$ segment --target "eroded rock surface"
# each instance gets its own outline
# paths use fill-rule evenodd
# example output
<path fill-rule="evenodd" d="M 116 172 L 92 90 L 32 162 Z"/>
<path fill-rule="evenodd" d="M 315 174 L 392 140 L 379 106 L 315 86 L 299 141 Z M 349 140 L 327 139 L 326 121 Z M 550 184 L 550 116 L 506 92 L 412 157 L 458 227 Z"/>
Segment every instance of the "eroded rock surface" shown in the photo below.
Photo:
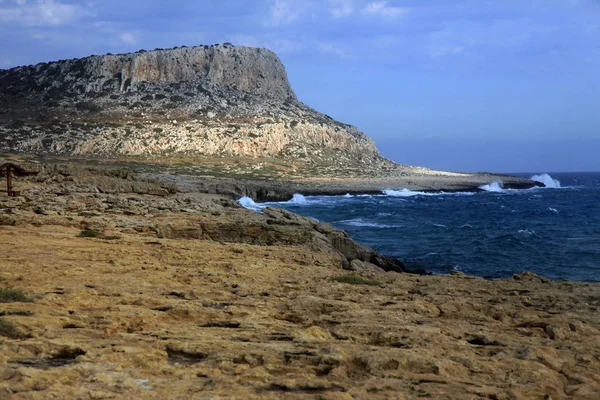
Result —
<path fill-rule="evenodd" d="M 372 260 L 363 260 L 369 249 L 351 245 L 340 231 L 281 210 L 267 209 L 264 216 L 241 208 L 233 201 L 214 194 L 183 193 L 155 182 L 142 182 L 131 171 L 41 166 L 39 176 L 16 182 L 24 195 L 19 198 L 0 197 L 0 289 L 23 290 L 34 302 L 0 303 L 0 335 L 0 353 L 0 398 L 20 399 L 161 398 L 265 398 L 386 399 L 390 398 L 509 399 L 596 399 L 600 389 L 600 285 L 566 281 L 555 282 L 527 272 L 510 279 L 488 281 L 470 276 L 421 276 L 377 271 Z M 343 271 L 340 252 L 354 253 L 349 265 L 355 272 Z M 6 329 L 8 322 L 18 333 Z"/>
<path fill-rule="evenodd" d="M 225 155 L 325 161 L 331 164 L 352 162 L 366 168 L 376 169 L 394 164 L 380 156 L 373 141 L 354 127 L 339 122 L 299 102 L 291 88 L 283 65 L 274 53 L 265 49 L 214 45 L 137 52 L 130 54 L 96 56 L 0 70 L 0 150 L 44 154 L 115 156 L 174 157 L 180 155 Z"/>

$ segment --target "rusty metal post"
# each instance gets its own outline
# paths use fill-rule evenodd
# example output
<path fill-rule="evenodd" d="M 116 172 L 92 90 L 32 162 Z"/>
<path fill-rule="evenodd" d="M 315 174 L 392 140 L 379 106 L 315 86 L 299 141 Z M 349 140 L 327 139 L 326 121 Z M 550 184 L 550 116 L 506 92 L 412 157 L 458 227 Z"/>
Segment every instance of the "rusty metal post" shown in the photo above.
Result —
<path fill-rule="evenodd" d="M 6 173 L 7 195 L 10 197 L 17 197 L 20 195 L 20 191 L 13 190 L 13 174 L 16 176 L 30 176 L 39 174 L 37 172 L 31 171 L 27 171 L 18 165 L 13 163 L 5 163 L 0 165 L 0 177 L 4 173 Z"/>

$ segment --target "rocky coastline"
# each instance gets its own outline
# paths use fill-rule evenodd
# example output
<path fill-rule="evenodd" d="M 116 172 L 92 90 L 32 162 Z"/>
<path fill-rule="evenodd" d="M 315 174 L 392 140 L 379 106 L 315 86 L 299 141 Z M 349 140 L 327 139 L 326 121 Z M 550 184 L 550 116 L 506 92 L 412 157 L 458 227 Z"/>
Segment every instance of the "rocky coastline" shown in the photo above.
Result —
<path fill-rule="evenodd" d="M 432 276 L 425 271 L 408 271 L 401 261 L 356 242 L 333 226 L 272 207 L 256 212 L 244 208 L 236 201 L 244 195 L 261 202 L 289 200 L 295 192 L 310 195 L 378 194 L 385 189 L 423 191 L 477 191 L 494 181 L 505 188 L 526 189 L 541 185 L 528 179 L 492 174 L 451 173 L 398 164 L 384 158 L 367 135 L 299 102 L 276 55 L 265 49 L 212 45 L 93 56 L 0 70 L 0 161 L 19 164 L 9 195 L 0 194 L 0 399 L 420 399 L 598 399 L 600 380 L 600 283 L 549 280 L 525 271 L 509 279 L 487 280 L 462 274 Z"/>
<path fill-rule="evenodd" d="M 138 398 L 359 399 L 396 398 L 595 399 L 600 391 L 600 284 L 550 280 L 528 272 L 509 279 L 489 281 L 460 274 L 431 276 L 405 273 L 402 264 L 352 241 L 344 232 L 286 211 L 268 207 L 262 214 L 244 209 L 228 195 L 209 193 L 140 175 L 120 166 L 35 163 L 12 159 L 38 175 L 15 180 L 21 197 L 0 197 L 0 348 L 0 398 L 23 399 L 50 398 Z"/>

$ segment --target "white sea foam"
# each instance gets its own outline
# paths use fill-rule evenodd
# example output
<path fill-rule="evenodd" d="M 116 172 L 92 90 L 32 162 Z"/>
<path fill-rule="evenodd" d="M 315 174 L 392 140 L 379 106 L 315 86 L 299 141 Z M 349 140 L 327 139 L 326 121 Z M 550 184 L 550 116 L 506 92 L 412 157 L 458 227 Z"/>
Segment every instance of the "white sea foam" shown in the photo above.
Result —
<path fill-rule="evenodd" d="M 297 194 L 293 194 L 293 198 L 286 202 L 286 203 L 291 204 L 301 204 L 303 205 L 308 203 L 306 197 L 300 194 L 296 193 Z"/>
<path fill-rule="evenodd" d="M 365 227 L 380 228 L 384 229 L 385 228 L 395 228 L 395 226 L 391 225 L 381 224 L 369 221 L 362 219 L 350 219 L 352 220 L 347 220 L 339 221 L 338 223 L 346 225 L 361 227 Z"/>
<path fill-rule="evenodd" d="M 333 197 L 350 198 L 371 198 L 379 196 L 384 196 L 383 194 L 379 195 L 363 194 L 357 194 L 353 195 L 348 193 L 342 196 L 331 196 L 329 197 Z"/>
<path fill-rule="evenodd" d="M 239 199 L 238 202 L 244 207 L 252 210 L 259 211 L 263 208 L 274 205 L 283 204 L 305 205 L 309 203 L 308 199 L 303 195 L 296 193 L 290 200 L 282 202 L 275 202 L 257 203 L 249 197 L 245 196 Z"/>
<path fill-rule="evenodd" d="M 447 226 L 442 224 L 434 223 L 433 225 L 440 228 L 445 228 L 445 229 L 449 228 Z"/>
<path fill-rule="evenodd" d="M 498 193 L 504 192 L 504 190 L 501 183 L 496 181 L 489 184 L 478 187 L 484 191 Z"/>
<path fill-rule="evenodd" d="M 559 211 L 556 209 L 552 207 L 548 207 L 548 209 L 547 210 L 555 214 L 559 214 Z"/>
<path fill-rule="evenodd" d="M 457 196 L 469 196 L 475 194 L 470 192 L 452 192 L 454 193 L 438 192 L 434 193 L 418 191 L 412 191 L 405 188 L 401 190 L 395 190 L 389 189 L 383 190 L 384 194 L 391 197 L 403 197 L 426 196 L 450 196 L 448 195 Z"/>
<path fill-rule="evenodd" d="M 530 236 L 535 234 L 535 230 L 523 229 L 522 230 L 518 230 L 518 234 L 524 235 L 526 236 Z"/>
<path fill-rule="evenodd" d="M 557 180 L 552 178 L 549 174 L 542 174 L 538 175 L 535 175 L 530 178 L 531 180 L 544 184 L 546 188 L 559 188 L 561 187 L 561 183 Z"/>
<path fill-rule="evenodd" d="M 388 189 L 383 191 L 387 196 L 396 197 L 411 197 L 419 195 L 427 195 L 427 193 L 423 192 L 416 192 L 409 190 L 405 188 L 399 191 L 398 190 L 394 190 Z"/>
<path fill-rule="evenodd" d="M 260 210 L 266 206 L 263 204 L 259 204 L 249 197 L 245 196 L 241 198 L 237 201 L 244 207 L 255 211 L 262 211 Z"/>

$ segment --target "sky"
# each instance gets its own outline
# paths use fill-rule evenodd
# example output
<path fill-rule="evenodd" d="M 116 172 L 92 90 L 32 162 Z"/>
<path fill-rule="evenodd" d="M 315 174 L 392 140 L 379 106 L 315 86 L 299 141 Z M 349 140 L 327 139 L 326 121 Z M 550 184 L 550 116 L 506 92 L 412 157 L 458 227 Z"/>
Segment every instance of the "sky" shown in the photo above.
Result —
<path fill-rule="evenodd" d="M 99 54 L 229 42 L 239 45 L 265 47 L 277 52 L 286 67 L 291 84 L 301 101 L 339 120 L 354 125 L 374 139 L 383 155 L 398 162 L 445 170 L 511 172 L 600 171 L 600 0 L 267 0 L 245 1 L 223 0 L 184 1 L 132 0 L 0 0 L 0 68 Z"/>

